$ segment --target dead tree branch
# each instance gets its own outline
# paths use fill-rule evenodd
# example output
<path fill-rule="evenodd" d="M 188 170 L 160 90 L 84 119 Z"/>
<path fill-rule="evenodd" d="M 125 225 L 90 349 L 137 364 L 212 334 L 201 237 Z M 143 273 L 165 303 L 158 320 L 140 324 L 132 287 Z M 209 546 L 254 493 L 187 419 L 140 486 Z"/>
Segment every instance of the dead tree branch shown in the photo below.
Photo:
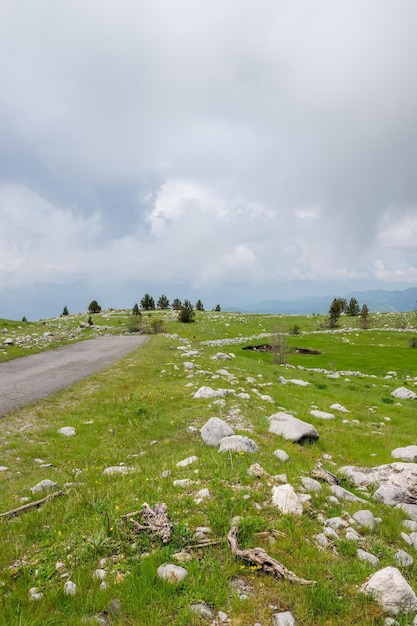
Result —
<path fill-rule="evenodd" d="M 28 503 L 19 507 L 1 514 L 0 513 L 0 518 L 8 518 L 13 517 L 21 513 L 26 511 L 40 506 L 46 502 L 56 497 L 64 495 L 64 491 L 58 491 L 49 494 L 45 497 L 43 499 Z"/>
<path fill-rule="evenodd" d="M 248 562 L 253 565 L 259 566 L 266 574 L 273 576 L 279 579 L 286 579 L 293 583 L 298 583 L 304 585 L 314 585 L 317 581 L 311 581 L 298 577 L 296 574 L 289 570 L 280 562 L 268 555 L 266 551 L 258 547 L 250 549 L 240 549 L 237 542 L 238 527 L 233 525 L 228 534 L 228 541 L 232 554 Z"/>

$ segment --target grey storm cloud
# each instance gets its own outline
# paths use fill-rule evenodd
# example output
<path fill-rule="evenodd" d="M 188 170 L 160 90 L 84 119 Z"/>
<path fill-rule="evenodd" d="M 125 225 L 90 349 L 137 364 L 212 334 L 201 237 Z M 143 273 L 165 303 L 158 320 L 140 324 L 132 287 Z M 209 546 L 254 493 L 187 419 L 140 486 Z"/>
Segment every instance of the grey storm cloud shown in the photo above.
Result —
<path fill-rule="evenodd" d="M 345 2 L 330 0 L 238 0 L 202 2 L 190 0 L 67 0 L 26 3 L 21 0 L 2 0 L 0 26 L 0 264 L 3 280 L 24 284 L 37 277 L 42 281 L 78 280 L 97 254 L 106 259 L 96 271 L 115 280 L 126 273 L 143 278 L 176 281 L 180 275 L 190 284 L 210 286 L 226 281 L 272 287 L 286 281 L 368 280 L 382 287 L 385 280 L 408 286 L 417 278 L 417 253 L 412 243 L 417 227 L 417 85 L 415 79 L 417 7 L 414 1 L 356 0 Z M 45 251 L 52 224 L 59 229 L 58 246 L 73 262 L 60 262 Z M 18 226 L 24 221 L 33 228 Z"/>

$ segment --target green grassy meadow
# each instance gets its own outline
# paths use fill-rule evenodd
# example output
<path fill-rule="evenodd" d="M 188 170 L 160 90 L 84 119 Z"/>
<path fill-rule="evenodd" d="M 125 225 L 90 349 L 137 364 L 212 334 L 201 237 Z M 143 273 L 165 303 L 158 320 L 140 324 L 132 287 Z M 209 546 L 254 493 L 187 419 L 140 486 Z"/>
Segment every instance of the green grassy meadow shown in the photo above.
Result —
<path fill-rule="evenodd" d="M 358 588 L 376 568 L 356 558 L 356 549 L 362 547 L 380 558 L 379 568 L 394 564 L 394 553 L 401 548 L 417 557 L 401 537 L 403 513 L 369 498 L 369 505 L 330 501 L 328 484 L 312 498 L 301 516 L 283 515 L 271 503 L 273 476 L 284 473 L 297 492 L 318 461 L 334 474 L 343 465 L 373 466 L 391 462 L 391 450 L 417 442 L 417 401 L 397 401 L 390 394 L 398 386 L 417 389 L 417 352 L 408 342 L 417 335 L 417 314 L 373 314 L 369 330 L 360 330 L 357 318 L 341 317 L 338 330 L 327 331 L 322 316 L 303 317 L 197 312 L 195 324 L 180 324 L 173 312 L 153 312 L 142 317 L 149 330 L 155 317 L 161 319 L 165 333 L 151 334 L 147 343 L 109 368 L 61 392 L 0 419 L 0 465 L 9 468 L 0 472 L 0 514 L 44 496 L 32 495 L 29 489 L 45 478 L 56 481 L 65 494 L 13 517 L 0 519 L 0 624 L 26 626 L 79 625 L 103 620 L 116 625 L 194 625 L 208 623 L 190 610 L 190 604 L 204 602 L 216 612 L 224 611 L 234 626 L 270 625 L 272 613 L 290 610 L 302 626 L 382 625 L 386 617 L 376 603 L 359 595 Z M 15 337 L 14 345 L 1 348 L 0 362 L 108 332 L 126 332 L 128 312 L 114 311 L 94 315 L 94 326 L 78 330 L 87 315 L 24 323 L 0 320 L 1 337 Z M 232 556 L 227 541 L 227 532 L 238 517 L 240 547 L 261 547 L 300 577 L 318 581 L 310 587 L 274 579 Z M 373 532 L 361 530 L 359 543 L 341 539 L 330 549 L 319 549 L 313 538 L 324 529 L 321 519 L 354 513 L 361 508 L 370 508 L 382 520 Z M 258 453 L 221 453 L 203 443 L 198 431 L 211 416 L 218 416 L 259 445 Z M 166 544 L 147 532 L 137 533 L 123 515 L 140 510 L 146 501 L 151 506 L 165 501 L 173 528 L 172 540 Z M 295 445 L 268 432 L 268 416 L 282 409 L 316 426 L 321 438 L 316 443 Z M 270 353 L 242 349 L 246 346 L 271 342 L 270 332 L 288 333 L 296 324 L 301 333 L 285 335 L 287 364 L 276 363 Z M 166 562 L 183 565 L 189 573 L 183 582 L 172 586 L 156 577 L 157 567 Z M 191 397 L 202 385 L 236 390 L 221 402 Z M 321 420 L 309 415 L 313 406 L 328 412 L 332 403 L 341 403 L 350 413 L 335 413 L 335 420 Z M 197 527 L 210 527 L 212 543 L 205 545 L 193 538 Z M 402 570 L 408 582 L 417 592 L 417 565 Z M 104 475 L 104 469 L 124 464 L 133 470 L 125 475 Z M 246 471 L 257 461 L 269 476 L 251 477 Z M 232 584 L 238 579 L 247 586 L 247 599 L 241 598 Z M 75 437 L 65 437 L 56 432 L 65 425 L 76 428 Z M 280 377 L 308 381 L 307 387 L 278 382 Z M 64 594 L 64 585 L 69 579 L 78 586 L 74 596 Z M 177 462 L 194 455 L 199 459 L 187 467 L 177 467 Z M 197 503 L 196 493 L 207 487 L 212 496 Z M 283 464 L 273 453 L 284 449 L 291 458 Z M 191 558 L 179 564 L 173 555 L 184 550 Z M 97 569 L 105 570 L 105 586 L 93 575 Z M 172 484 L 181 478 L 193 481 L 186 488 Z M 411 616 L 397 616 L 399 625 L 411 624 Z M 43 597 L 33 600 L 29 592 L 34 586 Z M 294 349 L 318 350 L 321 354 L 301 354 Z M 213 359 L 220 352 L 232 355 L 230 360 Z M 37 340 L 47 332 L 53 333 L 48 341 Z M 237 392 L 248 392 L 250 399 L 238 398 Z M 35 337 L 25 343 L 18 340 L 22 335 Z M 345 480 L 341 485 L 356 492 Z M 112 611 L 116 599 L 121 607 Z"/>

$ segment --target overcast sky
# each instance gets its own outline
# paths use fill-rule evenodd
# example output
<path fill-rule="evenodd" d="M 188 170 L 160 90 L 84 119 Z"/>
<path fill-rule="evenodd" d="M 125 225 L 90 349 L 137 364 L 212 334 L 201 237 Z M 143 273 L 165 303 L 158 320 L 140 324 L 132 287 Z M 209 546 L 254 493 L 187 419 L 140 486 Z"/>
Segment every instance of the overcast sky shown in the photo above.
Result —
<path fill-rule="evenodd" d="M 0 317 L 17 312 L 26 296 L 43 301 L 42 315 L 51 316 L 91 295 L 105 306 L 132 306 L 147 290 L 157 298 L 163 290 L 171 298 L 197 295 L 211 307 L 220 300 L 224 306 L 248 299 L 284 298 L 331 293 L 344 294 L 354 288 L 405 288 L 417 285 L 417 3 L 413 0 L 47 0 L 0 0 Z"/>

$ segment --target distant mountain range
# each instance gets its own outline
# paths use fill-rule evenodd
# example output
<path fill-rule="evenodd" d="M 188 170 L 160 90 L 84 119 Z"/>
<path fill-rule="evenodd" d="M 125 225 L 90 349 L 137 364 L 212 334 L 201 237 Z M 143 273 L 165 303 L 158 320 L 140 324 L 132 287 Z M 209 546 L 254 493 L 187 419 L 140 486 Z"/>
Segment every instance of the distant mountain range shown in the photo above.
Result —
<path fill-rule="evenodd" d="M 338 294 L 320 297 L 314 296 L 291 300 L 267 300 L 240 308 L 236 307 L 225 308 L 226 311 L 234 311 L 238 310 L 242 311 L 258 313 L 276 313 L 305 315 L 314 313 L 319 314 L 326 314 L 329 310 L 330 305 L 334 297 L 345 297 L 348 302 L 352 297 L 357 299 L 361 307 L 365 303 L 371 312 L 403 312 L 415 310 L 417 306 L 417 288 L 410 288 L 405 290 L 389 291 L 383 290 L 354 291 L 344 295 Z"/>

